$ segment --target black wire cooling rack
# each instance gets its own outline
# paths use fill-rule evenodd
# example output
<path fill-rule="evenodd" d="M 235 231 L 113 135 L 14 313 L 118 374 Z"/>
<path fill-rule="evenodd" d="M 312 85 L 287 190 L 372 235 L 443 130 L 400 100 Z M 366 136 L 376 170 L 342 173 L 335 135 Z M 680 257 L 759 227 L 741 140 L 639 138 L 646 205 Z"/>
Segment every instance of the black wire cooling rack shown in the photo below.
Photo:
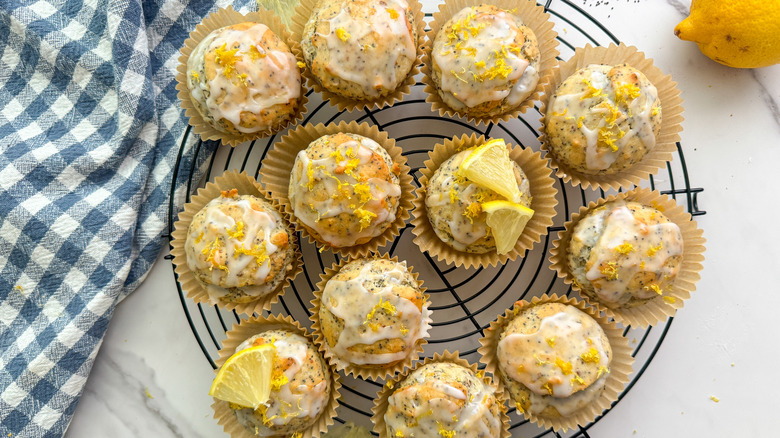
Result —
<path fill-rule="evenodd" d="M 548 293 L 571 295 L 573 291 L 561 281 L 549 267 L 548 249 L 566 220 L 583 205 L 606 195 L 604 191 L 583 190 L 557 180 L 558 213 L 548 234 L 522 258 L 495 268 L 458 269 L 436 261 L 413 243 L 409 225 L 402 229 L 400 236 L 381 250 L 407 261 L 420 275 L 431 296 L 434 323 L 423 356 L 428 357 L 438 352 L 459 350 L 462 357 L 473 363 L 479 363 L 478 340 L 493 319 L 516 301 Z M 516 119 L 505 123 L 476 126 L 459 119 L 442 118 L 432 113 L 421 83 L 417 83 L 404 101 L 384 109 L 353 112 L 340 112 L 309 90 L 305 123 L 349 121 L 368 122 L 387 132 L 403 149 L 416 184 L 428 152 L 437 143 L 451 137 L 474 133 L 488 137 L 502 137 L 511 143 L 538 150 L 539 106 Z M 186 181 L 185 203 L 197 188 L 229 169 L 242 169 L 257 178 L 262 161 L 269 149 L 279 139 L 280 134 L 233 148 L 221 147 L 212 154 L 213 146 L 202 142 L 187 129 L 174 169 L 173 181 Z M 568 0 L 549 0 L 543 5 L 551 15 L 559 35 L 561 59 L 568 59 L 577 47 L 587 44 L 599 45 L 619 41 L 610 31 L 579 7 Z M 303 325 L 310 326 L 309 309 L 313 289 L 325 267 L 330 266 L 339 259 L 328 251 L 321 253 L 305 239 L 299 239 L 304 259 L 304 270 L 269 313 L 290 315 Z M 236 313 L 196 303 L 185 297 L 177 278 L 177 287 L 184 314 L 207 361 L 213 366 L 226 331 L 241 319 Z M 706 214 L 697 206 L 697 195 L 704 189 L 691 186 L 682 146 L 677 142 L 677 152 L 664 173 L 651 177 L 644 185 L 673 197 L 694 216 Z M 370 428 L 371 409 L 374 397 L 384 382 L 370 382 L 342 376 L 343 389 L 337 422 L 353 421 Z M 624 332 L 634 350 L 635 370 L 629 383 L 613 406 L 627 394 L 646 370 L 662 343 L 672 323 L 672 317 L 665 324 L 646 329 L 625 327 Z M 539 437 L 590 437 L 588 431 L 607 411 L 591 423 L 564 434 L 542 429 L 512 411 L 510 415 L 512 436 Z M 177 183 L 171 186 L 168 225 L 170 234 L 176 216 L 183 206 L 176 203 Z"/>

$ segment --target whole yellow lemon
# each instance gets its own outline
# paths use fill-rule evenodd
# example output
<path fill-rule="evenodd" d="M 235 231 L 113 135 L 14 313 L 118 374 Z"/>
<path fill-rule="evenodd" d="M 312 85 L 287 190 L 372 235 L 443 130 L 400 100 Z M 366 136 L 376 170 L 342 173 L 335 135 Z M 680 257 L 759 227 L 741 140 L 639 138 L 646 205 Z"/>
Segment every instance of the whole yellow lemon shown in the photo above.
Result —
<path fill-rule="evenodd" d="M 689 16 L 675 27 L 675 33 L 680 39 L 695 42 L 705 55 L 722 64 L 738 68 L 755 68 L 773 65 L 780 62 L 780 0 L 693 0 Z"/>

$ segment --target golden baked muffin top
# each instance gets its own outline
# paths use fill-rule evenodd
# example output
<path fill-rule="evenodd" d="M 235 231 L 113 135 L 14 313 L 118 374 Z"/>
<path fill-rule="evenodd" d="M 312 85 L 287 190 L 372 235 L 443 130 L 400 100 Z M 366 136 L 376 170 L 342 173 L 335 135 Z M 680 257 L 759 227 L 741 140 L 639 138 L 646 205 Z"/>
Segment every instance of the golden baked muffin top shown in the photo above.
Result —
<path fill-rule="evenodd" d="M 661 125 L 661 104 L 657 90 L 642 72 L 626 64 L 615 66 L 593 64 L 579 70 L 562 82 L 550 99 L 546 113 L 546 128 L 549 150 L 559 162 L 576 171 L 588 174 L 611 174 L 628 168 L 640 161 L 655 145 Z"/>
<path fill-rule="evenodd" d="M 388 400 L 388 408 L 384 415 L 388 437 L 449 437 L 466 436 L 472 438 L 494 438 L 499 436 L 502 427 L 501 414 L 502 407 L 498 403 L 493 388 L 488 385 L 471 370 L 460 365 L 447 362 L 434 362 L 419 367 L 398 385 Z"/>
<path fill-rule="evenodd" d="M 295 216 L 317 239 L 336 247 L 347 247 L 365 243 L 384 232 L 394 221 L 401 194 L 399 175 L 401 166 L 393 162 L 386 150 L 373 140 L 356 134 L 340 133 L 320 137 L 297 154 L 289 185 L 289 197 Z"/>

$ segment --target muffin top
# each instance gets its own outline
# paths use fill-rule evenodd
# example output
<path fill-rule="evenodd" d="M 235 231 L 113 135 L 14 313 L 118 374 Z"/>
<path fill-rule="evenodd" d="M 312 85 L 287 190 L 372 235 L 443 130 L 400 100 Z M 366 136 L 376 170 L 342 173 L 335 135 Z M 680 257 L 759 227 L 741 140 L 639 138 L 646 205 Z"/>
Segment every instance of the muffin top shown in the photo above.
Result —
<path fill-rule="evenodd" d="M 588 389 L 592 387 L 599 390 L 603 387 L 612 357 L 612 350 L 605 332 L 594 319 L 576 307 L 560 303 L 543 303 L 522 310 L 505 324 L 497 349 L 498 364 L 504 378 L 510 380 L 509 388 L 516 400 L 516 391 L 512 390 L 512 383 L 517 382 L 529 390 L 530 403 L 518 402 L 522 408 L 535 413 L 542 411 L 551 401 L 562 416 L 582 407 L 577 398 L 560 402 L 548 399 L 568 399 L 578 395 L 591 398 Z M 544 396 L 545 400 L 533 396 Z"/>
<path fill-rule="evenodd" d="M 655 298 L 671 288 L 680 269 L 683 251 L 683 239 L 680 228 L 657 209 L 634 202 L 614 201 L 589 212 L 579 220 L 573 231 L 568 254 L 570 269 L 577 283 L 584 291 L 594 293 L 597 299 L 608 306 L 630 305 L 634 301 L 640 301 Z"/>
<path fill-rule="evenodd" d="M 261 436 L 273 436 L 292 433 L 310 427 L 327 406 L 330 392 L 330 371 L 315 345 L 303 336 L 281 329 L 272 329 L 251 337 L 237 347 L 236 352 L 252 347 L 271 343 L 275 350 L 270 396 L 268 402 L 255 410 L 234 406 L 239 422 Z"/>
<path fill-rule="evenodd" d="M 391 365 L 403 360 L 413 351 L 418 341 L 427 334 L 428 304 L 417 283 L 404 262 L 396 262 L 385 259 L 359 259 L 346 263 L 326 284 L 321 296 L 320 318 L 323 334 L 335 354 L 342 360 L 358 365 Z"/>
<path fill-rule="evenodd" d="M 642 72 L 626 64 L 615 66 L 593 64 L 579 70 L 562 82 L 549 101 L 546 117 L 546 130 L 550 151 L 557 160 L 573 170 L 587 174 L 611 174 L 628 168 L 638 162 L 655 146 L 661 125 L 661 105 L 657 90 Z"/>
<path fill-rule="evenodd" d="M 189 268 L 213 298 L 224 298 L 231 292 L 227 289 L 240 289 L 239 301 L 256 299 L 273 291 L 283 280 L 292 260 L 293 248 L 290 243 L 291 233 L 281 216 L 268 201 L 249 195 L 237 195 L 237 189 L 224 191 L 195 214 L 189 227 L 185 247 Z"/>
<path fill-rule="evenodd" d="M 213 31 L 201 41 L 190 55 L 187 64 L 187 79 L 190 92 L 200 112 L 219 130 L 240 134 L 249 134 L 269 129 L 281 123 L 287 114 L 293 111 L 295 102 L 300 96 L 301 77 L 297 61 L 286 44 L 263 23 L 247 22 L 226 27 Z M 283 114 L 269 114 L 269 108 L 275 108 Z"/>
<path fill-rule="evenodd" d="M 325 89 L 345 97 L 355 99 L 372 99 L 395 90 L 406 77 L 416 60 L 416 30 L 412 13 L 407 0 L 336 0 L 319 3 L 305 26 L 302 45 L 306 62 L 314 75 Z"/>
<path fill-rule="evenodd" d="M 320 137 L 297 155 L 289 184 L 289 197 L 296 219 L 310 231 L 316 239 L 335 247 L 347 247 L 362 244 L 383 233 L 395 220 L 401 194 L 399 175 L 400 167 L 380 145 L 373 140 L 356 134 L 340 133 Z"/>
<path fill-rule="evenodd" d="M 491 5 L 480 5 L 465 8 L 455 14 L 438 32 L 433 42 L 432 57 L 435 74 L 442 99 L 452 108 L 458 110 L 469 108 L 485 115 L 499 114 L 519 106 L 535 89 L 539 79 L 539 70 L 540 55 L 536 37 L 531 29 L 523 25 L 521 19 L 510 12 Z"/>
<path fill-rule="evenodd" d="M 488 385 L 470 369 L 454 363 L 446 362 L 435 362 L 420 366 L 398 385 L 388 399 L 388 408 L 384 415 L 388 437 L 441 437 L 466 436 L 470 438 L 494 438 L 500 436 L 502 427 L 501 412 L 502 408 L 496 398 L 494 389 Z"/>
<path fill-rule="evenodd" d="M 486 223 L 486 215 L 481 208 L 481 204 L 485 202 L 505 199 L 492 190 L 475 183 L 460 175 L 458 171 L 465 158 L 472 152 L 473 148 L 457 153 L 445 161 L 434 173 L 427 186 L 425 202 L 429 221 L 438 237 L 445 243 L 457 250 L 475 253 L 483 253 L 496 249 L 495 240 Z M 518 164 L 512 160 L 516 182 L 521 194 L 520 204 L 528 207 L 531 203 L 530 188 L 528 179 Z"/>

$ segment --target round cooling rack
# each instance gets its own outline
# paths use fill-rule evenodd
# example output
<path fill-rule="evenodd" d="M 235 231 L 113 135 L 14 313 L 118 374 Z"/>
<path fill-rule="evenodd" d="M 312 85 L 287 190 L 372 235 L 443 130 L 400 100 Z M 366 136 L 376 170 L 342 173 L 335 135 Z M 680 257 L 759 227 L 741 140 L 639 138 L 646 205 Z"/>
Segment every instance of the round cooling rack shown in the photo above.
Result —
<path fill-rule="evenodd" d="M 420 252 L 407 225 L 393 242 L 380 249 L 407 261 L 419 274 L 431 297 L 434 323 L 423 356 L 428 357 L 445 350 L 456 351 L 471 363 L 479 363 L 478 340 L 492 321 L 517 301 L 545 294 L 572 295 L 572 290 L 549 269 L 548 251 L 563 223 L 581 206 L 608 194 L 603 191 L 583 190 L 557 180 L 558 197 L 557 215 L 549 233 L 522 258 L 497 268 L 457 269 Z M 421 168 L 433 146 L 447 138 L 474 133 L 503 138 L 509 143 L 539 151 L 538 130 L 540 125 L 538 107 L 517 119 L 504 123 L 475 126 L 460 119 L 441 118 L 432 113 L 421 83 L 417 83 L 404 101 L 380 110 L 341 112 L 310 91 L 304 123 L 326 123 L 348 121 L 368 122 L 387 132 L 403 150 L 417 186 Z M 282 133 L 233 148 L 220 147 L 212 155 L 213 145 L 204 143 L 188 130 L 182 142 L 172 181 L 186 181 L 185 203 L 199 187 L 230 169 L 241 169 L 257 178 L 263 158 Z M 579 7 L 567 0 L 550 0 L 543 4 L 552 17 L 559 35 L 561 59 L 568 59 L 576 48 L 586 44 L 601 45 L 619 41 L 608 30 Z M 306 327 L 310 326 L 309 309 L 312 292 L 322 272 L 339 259 L 329 251 L 320 252 L 299 235 L 305 268 L 269 313 L 290 315 Z M 183 311 L 206 360 L 213 366 L 226 331 L 242 319 L 236 313 L 195 303 L 184 295 L 177 278 L 177 285 Z M 678 142 L 675 156 L 663 171 L 642 184 L 672 196 L 694 216 L 706 214 L 697 207 L 697 195 L 704 189 L 691 186 L 682 147 Z M 373 400 L 383 383 L 367 381 L 342 376 L 343 387 L 337 422 L 351 421 L 371 428 L 370 417 Z M 628 384 L 615 404 L 619 402 L 637 382 L 655 355 L 672 323 L 672 317 L 665 324 L 646 329 L 626 327 L 624 333 L 633 349 L 634 371 Z M 537 437 L 590 437 L 588 431 L 607 411 L 592 423 L 563 434 L 541 429 L 510 409 L 512 436 Z M 169 208 L 169 234 L 173 227 L 174 218 L 184 206 L 175 203 L 176 183 L 171 188 L 171 202 Z"/>

